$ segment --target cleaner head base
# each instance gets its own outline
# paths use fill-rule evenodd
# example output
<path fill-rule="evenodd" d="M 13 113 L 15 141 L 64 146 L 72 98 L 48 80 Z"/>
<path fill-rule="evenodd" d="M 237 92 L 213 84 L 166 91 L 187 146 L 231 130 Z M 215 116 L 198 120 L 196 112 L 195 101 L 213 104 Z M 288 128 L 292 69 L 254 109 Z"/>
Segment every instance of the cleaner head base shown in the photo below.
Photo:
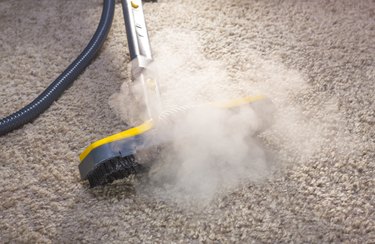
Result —
<path fill-rule="evenodd" d="M 147 170 L 149 166 L 145 166 L 145 162 L 139 162 L 136 156 L 141 152 L 145 152 L 151 149 L 168 142 L 171 138 L 166 135 L 161 135 L 155 127 L 154 123 L 151 119 L 137 127 L 132 128 L 97 141 L 93 143 L 83 151 L 80 157 L 81 162 L 79 168 L 81 179 L 89 181 L 91 187 L 108 184 L 115 180 L 125 178 L 132 174 L 136 174 Z M 211 103 L 210 106 L 226 109 L 234 110 L 243 106 L 250 106 L 261 121 L 261 130 L 268 128 L 272 122 L 272 114 L 274 113 L 275 107 L 271 100 L 263 96 L 252 96 L 219 103 Z M 157 122 L 162 124 L 162 121 Z"/>
<path fill-rule="evenodd" d="M 93 187 L 106 184 L 111 183 L 115 180 L 122 179 L 127 177 L 132 174 L 136 174 L 145 171 L 145 167 L 139 164 L 135 158 L 133 154 L 128 156 L 111 158 L 100 164 L 93 170 L 88 173 L 87 178 L 91 187 Z"/>

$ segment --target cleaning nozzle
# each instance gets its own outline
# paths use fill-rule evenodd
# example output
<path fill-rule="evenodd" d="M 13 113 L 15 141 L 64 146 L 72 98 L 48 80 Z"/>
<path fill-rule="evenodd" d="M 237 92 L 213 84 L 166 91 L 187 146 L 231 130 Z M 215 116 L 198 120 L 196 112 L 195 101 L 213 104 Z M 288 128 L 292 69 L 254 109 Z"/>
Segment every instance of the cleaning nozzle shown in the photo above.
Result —
<path fill-rule="evenodd" d="M 140 125 L 102 139 L 93 143 L 83 151 L 80 157 L 81 162 L 79 166 L 80 174 L 82 179 L 88 179 L 92 187 L 109 183 L 117 179 L 125 178 L 130 174 L 136 173 L 145 169 L 145 162 L 139 162 L 137 155 L 169 142 L 173 139 L 165 133 L 173 120 L 174 115 L 179 115 L 179 112 L 186 112 L 193 109 L 198 109 L 204 106 L 208 106 L 221 109 L 232 110 L 245 106 L 249 106 L 256 114 L 260 123 L 259 130 L 263 130 L 271 125 L 272 117 L 275 108 L 271 100 L 263 96 L 250 96 L 233 100 L 213 103 L 199 106 L 175 108 L 170 111 L 166 111 L 161 114 L 157 124 L 154 120 L 147 121 Z"/>

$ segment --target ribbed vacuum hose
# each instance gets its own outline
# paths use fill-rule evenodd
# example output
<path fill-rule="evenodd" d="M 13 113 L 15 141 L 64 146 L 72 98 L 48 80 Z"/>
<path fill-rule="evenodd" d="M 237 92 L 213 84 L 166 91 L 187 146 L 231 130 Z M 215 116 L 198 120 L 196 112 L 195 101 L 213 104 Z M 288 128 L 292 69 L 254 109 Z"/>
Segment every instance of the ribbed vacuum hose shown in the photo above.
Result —
<path fill-rule="evenodd" d="M 48 86 L 46 90 L 39 95 L 36 99 L 26 106 L 18 111 L 0 120 L 0 136 L 4 135 L 30 122 L 36 118 L 48 108 L 53 102 L 59 98 L 62 94 L 86 68 L 94 58 L 103 44 L 107 36 L 111 26 L 114 14 L 115 4 L 115 0 L 104 0 L 103 8 L 100 22 L 93 37 L 83 51 L 68 67 L 59 77 Z"/>

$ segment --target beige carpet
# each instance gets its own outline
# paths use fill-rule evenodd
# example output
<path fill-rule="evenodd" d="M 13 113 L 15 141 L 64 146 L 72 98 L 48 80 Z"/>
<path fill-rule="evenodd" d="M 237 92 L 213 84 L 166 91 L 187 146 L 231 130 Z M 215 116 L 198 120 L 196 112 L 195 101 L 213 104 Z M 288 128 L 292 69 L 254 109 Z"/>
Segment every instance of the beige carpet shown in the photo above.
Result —
<path fill-rule="evenodd" d="M 77 243 L 172 242 L 237 242 L 248 243 L 307 242 L 320 243 L 324 242 L 375 243 L 375 32 L 375 4 L 374 0 L 354 1 L 273 1 L 179 0 L 145 4 L 145 10 L 153 48 L 158 50 L 163 41 L 160 36 L 166 28 L 196 34 L 203 58 L 221 64 L 232 86 L 255 87 L 273 98 L 278 108 L 279 119 L 273 127 L 260 136 L 265 150 L 271 154 L 274 166 L 271 176 L 256 182 L 250 181 L 215 196 L 203 206 L 188 207 L 173 199 L 173 194 L 165 198 L 159 196 L 169 193 L 162 187 L 151 186 L 143 179 L 132 179 L 90 191 L 87 183 L 79 181 L 78 154 L 92 141 L 125 128 L 123 123 L 109 104 L 109 99 L 129 77 L 127 65 L 129 60 L 120 1 L 116 6 L 116 16 L 108 39 L 100 55 L 74 84 L 49 110 L 32 123 L 0 139 L 0 243 Z M 94 32 L 100 16 L 102 1 L 0 0 L 0 118 L 21 107 L 34 98 L 76 57 Z M 172 42 L 179 39 L 178 31 Z"/>

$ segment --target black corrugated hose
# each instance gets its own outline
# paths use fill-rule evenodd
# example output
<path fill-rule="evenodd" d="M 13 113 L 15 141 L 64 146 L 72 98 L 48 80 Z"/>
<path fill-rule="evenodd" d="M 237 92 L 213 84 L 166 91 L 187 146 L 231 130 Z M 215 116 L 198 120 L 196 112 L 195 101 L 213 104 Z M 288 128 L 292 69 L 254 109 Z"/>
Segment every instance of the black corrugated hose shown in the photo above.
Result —
<path fill-rule="evenodd" d="M 100 22 L 93 37 L 83 51 L 68 67 L 60 76 L 48 86 L 46 90 L 39 95 L 36 99 L 26 106 L 18 111 L 0 120 L 0 136 L 4 135 L 30 122 L 36 118 L 47 109 L 53 102 L 59 98 L 62 94 L 86 68 L 94 58 L 103 44 L 107 36 L 111 26 L 114 14 L 115 0 L 104 0 L 102 13 Z"/>

